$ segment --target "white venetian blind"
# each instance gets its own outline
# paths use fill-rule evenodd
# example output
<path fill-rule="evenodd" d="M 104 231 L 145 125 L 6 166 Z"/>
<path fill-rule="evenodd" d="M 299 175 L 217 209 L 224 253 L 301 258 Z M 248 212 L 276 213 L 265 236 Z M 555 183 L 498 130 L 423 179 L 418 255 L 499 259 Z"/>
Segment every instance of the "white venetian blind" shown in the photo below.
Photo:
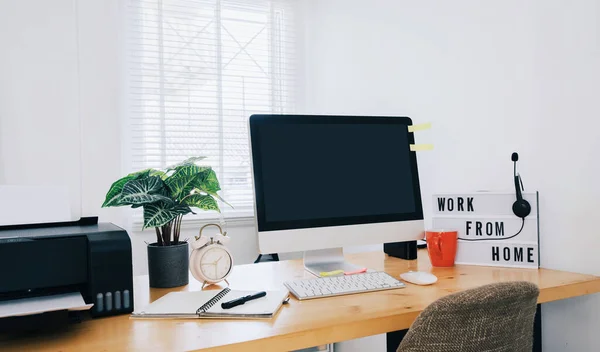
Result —
<path fill-rule="evenodd" d="M 128 21 L 127 54 L 128 62 L 128 130 L 132 171 L 153 167 L 160 168 L 176 163 L 191 156 L 207 156 L 203 163 L 214 167 L 221 183 L 223 198 L 233 205 L 234 209 L 224 206 L 223 210 L 226 216 L 251 216 L 253 203 L 248 134 L 248 117 L 254 113 L 285 113 L 293 110 L 295 45 L 292 0 L 128 0 Z"/>

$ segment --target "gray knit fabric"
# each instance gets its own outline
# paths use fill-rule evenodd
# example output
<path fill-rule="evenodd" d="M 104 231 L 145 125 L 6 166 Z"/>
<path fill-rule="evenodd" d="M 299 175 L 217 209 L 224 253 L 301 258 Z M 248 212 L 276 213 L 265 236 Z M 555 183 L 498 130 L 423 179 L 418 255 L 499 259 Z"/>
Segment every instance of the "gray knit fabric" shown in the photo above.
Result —
<path fill-rule="evenodd" d="M 518 281 L 491 284 L 449 295 L 436 301 L 426 308 L 417 318 L 412 325 L 399 346 L 398 352 L 531 352 L 533 341 L 533 329 L 537 300 L 539 293 L 538 287 L 531 283 Z"/>

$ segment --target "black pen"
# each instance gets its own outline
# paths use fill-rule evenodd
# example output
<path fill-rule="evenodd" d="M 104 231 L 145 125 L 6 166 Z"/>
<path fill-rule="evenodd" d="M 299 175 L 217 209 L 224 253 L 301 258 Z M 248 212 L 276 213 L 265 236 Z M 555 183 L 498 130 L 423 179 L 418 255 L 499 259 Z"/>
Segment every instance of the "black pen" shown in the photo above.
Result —
<path fill-rule="evenodd" d="M 221 306 L 222 309 L 229 309 L 239 305 L 242 305 L 248 301 L 260 298 L 266 296 L 266 292 L 262 291 L 252 295 L 249 295 L 242 297 L 226 302 L 222 303 Z"/>

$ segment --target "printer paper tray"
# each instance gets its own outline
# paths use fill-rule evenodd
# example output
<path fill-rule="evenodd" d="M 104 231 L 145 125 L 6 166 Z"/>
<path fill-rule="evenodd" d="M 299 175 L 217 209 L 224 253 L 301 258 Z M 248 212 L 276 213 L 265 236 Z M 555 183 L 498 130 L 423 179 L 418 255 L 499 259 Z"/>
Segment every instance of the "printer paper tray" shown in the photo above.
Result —
<path fill-rule="evenodd" d="M 12 317 L 13 316 L 24 316 L 62 310 L 76 311 L 89 310 L 94 304 L 86 304 L 80 292 L 69 293 L 52 295 L 19 299 L 0 301 L 0 318 Z"/>

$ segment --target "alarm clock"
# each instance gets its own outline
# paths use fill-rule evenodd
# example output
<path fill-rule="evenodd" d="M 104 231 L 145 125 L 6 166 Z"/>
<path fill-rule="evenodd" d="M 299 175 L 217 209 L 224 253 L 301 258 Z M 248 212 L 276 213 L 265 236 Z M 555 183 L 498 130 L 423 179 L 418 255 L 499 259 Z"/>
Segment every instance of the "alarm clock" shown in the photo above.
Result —
<path fill-rule="evenodd" d="M 222 232 L 221 226 L 214 224 L 207 224 L 200 229 L 200 233 L 191 244 L 193 249 L 190 257 L 189 264 L 190 270 L 195 279 L 203 283 L 202 288 L 208 285 L 215 284 L 224 281 L 229 284 L 226 279 L 231 272 L 233 265 L 233 259 L 230 251 L 226 246 L 230 239 L 226 232 L 208 236 L 202 236 L 203 229 L 209 226 L 216 226 Z"/>

